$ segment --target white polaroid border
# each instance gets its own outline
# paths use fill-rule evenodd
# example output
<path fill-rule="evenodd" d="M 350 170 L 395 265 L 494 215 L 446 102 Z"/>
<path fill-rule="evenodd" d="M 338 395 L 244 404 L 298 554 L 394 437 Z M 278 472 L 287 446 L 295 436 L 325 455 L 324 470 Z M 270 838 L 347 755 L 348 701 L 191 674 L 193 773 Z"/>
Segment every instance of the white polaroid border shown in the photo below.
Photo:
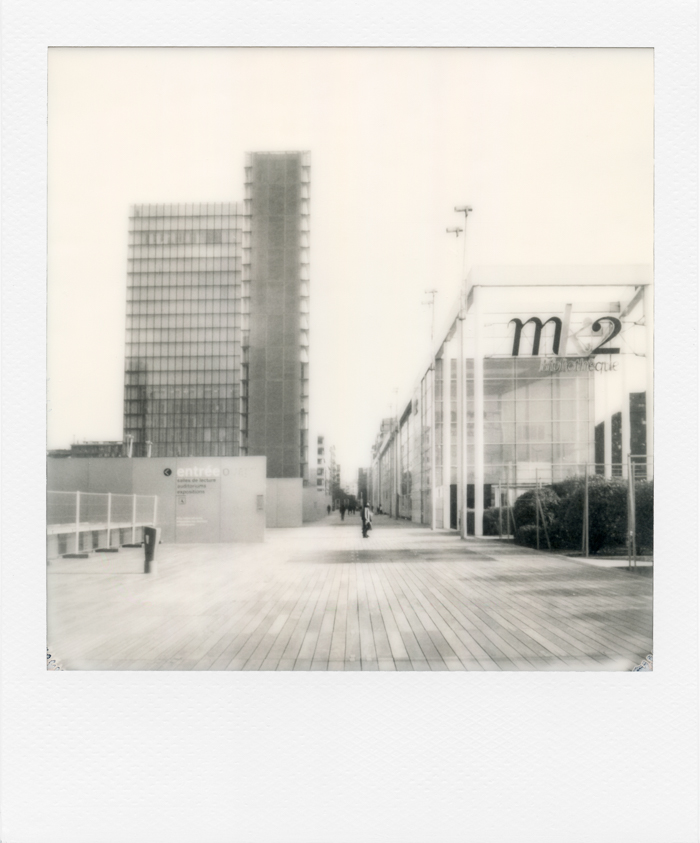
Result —
<path fill-rule="evenodd" d="M 290 841 L 495 841 L 648 843 L 697 840 L 697 548 L 696 517 L 697 115 L 697 11 L 693 3 L 532 0 L 418 2 L 414 0 L 343 0 L 331 3 L 262 0 L 114 3 L 107 0 L 3 0 L 3 321 L 2 840 L 50 843 Z M 46 92 L 48 46 L 281 45 L 651 47 L 655 49 L 656 509 L 654 672 L 621 674 L 531 673 L 440 674 L 47 672 L 44 664 L 45 624 L 44 506 L 45 474 Z"/>

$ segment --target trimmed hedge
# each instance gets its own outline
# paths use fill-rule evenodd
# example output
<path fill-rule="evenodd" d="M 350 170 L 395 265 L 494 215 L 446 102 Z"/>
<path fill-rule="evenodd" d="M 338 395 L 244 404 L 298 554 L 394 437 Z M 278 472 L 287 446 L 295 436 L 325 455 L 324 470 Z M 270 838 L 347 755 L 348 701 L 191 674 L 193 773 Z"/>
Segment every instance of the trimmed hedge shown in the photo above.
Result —
<path fill-rule="evenodd" d="M 617 478 L 606 478 L 594 474 L 588 481 L 589 539 L 589 548 L 591 555 L 606 547 L 625 545 L 627 536 L 627 482 Z M 560 515 L 560 527 L 563 539 L 568 547 L 581 548 L 582 544 L 585 485 L 585 478 L 577 478 L 577 482 L 571 493 L 564 501 Z"/>
<path fill-rule="evenodd" d="M 554 524 L 557 519 L 561 501 L 559 496 L 552 488 L 544 487 L 537 491 L 533 489 L 526 492 L 515 501 L 514 508 L 515 520 L 519 528 L 528 525 L 536 525 L 538 520 L 537 509 L 537 498 L 539 498 L 540 509 L 539 520 L 542 527 L 542 514 L 544 514 L 545 523 L 548 529 Z"/>
<path fill-rule="evenodd" d="M 516 532 L 515 541 L 519 545 L 533 548 L 537 548 L 537 526 L 534 524 L 527 524 L 518 528 Z M 539 549 L 546 549 L 547 545 L 545 533 L 540 524 L 539 533 Z"/>
<path fill-rule="evenodd" d="M 627 539 L 627 481 L 620 478 L 605 478 L 599 475 L 593 475 L 588 477 L 589 551 L 593 555 L 604 548 L 625 547 Z M 573 477 L 549 487 L 540 488 L 538 494 L 552 548 L 581 549 L 582 543 L 585 477 Z M 653 549 L 653 481 L 637 481 L 636 488 L 637 549 Z M 513 507 L 516 525 L 515 543 L 536 548 L 537 540 L 535 490 L 530 490 L 518 498 Z M 484 535 L 498 535 L 498 508 L 484 514 Z M 540 518 L 540 549 L 548 545 Z"/>

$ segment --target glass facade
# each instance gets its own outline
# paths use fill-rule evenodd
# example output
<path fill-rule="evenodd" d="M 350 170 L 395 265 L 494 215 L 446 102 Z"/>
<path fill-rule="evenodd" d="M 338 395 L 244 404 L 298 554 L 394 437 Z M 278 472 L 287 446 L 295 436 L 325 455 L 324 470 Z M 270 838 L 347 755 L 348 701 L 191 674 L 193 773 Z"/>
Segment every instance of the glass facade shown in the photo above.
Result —
<path fill-rule="evenodd" d="M 245 326 L 241 305 L 241 212 L 236 204 L 190 204 L 186 205 L 145 205 L 133 207 L 130 216 L 127 299 L 124 426 L 125 438 L 133 437 L 133 456 L 141 456 L 154 456 L 238 456 L 244 448 L 241 401 L 246 399 L 241 382 L 241 331 Z"/>
<path fill-rule="evenodd" d="M 571 474 L 571 469 L 594 461 L 593 373 L 585 370 L 542 371 L 539 358 L 484 359 L 484 483 L 506 483 L 509 469 L 511 482 L 534 482 L 537 475 L 541 481 L 553 482 Z M 474 361 L 467 360 L 467 475 L 469 483 L 474 483 Z"/>

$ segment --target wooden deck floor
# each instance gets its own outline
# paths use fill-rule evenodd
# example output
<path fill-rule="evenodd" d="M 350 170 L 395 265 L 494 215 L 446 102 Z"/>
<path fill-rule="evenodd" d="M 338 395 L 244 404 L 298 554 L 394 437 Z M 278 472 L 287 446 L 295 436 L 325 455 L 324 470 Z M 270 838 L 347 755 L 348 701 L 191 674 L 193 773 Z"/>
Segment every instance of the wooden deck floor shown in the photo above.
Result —
<path fill-rule="evenodd" d="M 318 523 L 297 529 L 269 530 L 264 545 L 160 545 L 157 576 L 140 574 L 141 550 L 122 550 L 119 555 L 100 554 L 88 560 L 60 560 L 47 568 L 49 647 L 65 669 L 132 670 L 629 670 L 652 651 L 652 581 L 649 576 L 587 565 L 579 561 L 527 551 L 493 539 L 461 541 L 453 535 L 400 524 L 379 515 L 369 539 L 362 539 L 358 517 L 347 516 L 342 524 L 336 513 Z"/>

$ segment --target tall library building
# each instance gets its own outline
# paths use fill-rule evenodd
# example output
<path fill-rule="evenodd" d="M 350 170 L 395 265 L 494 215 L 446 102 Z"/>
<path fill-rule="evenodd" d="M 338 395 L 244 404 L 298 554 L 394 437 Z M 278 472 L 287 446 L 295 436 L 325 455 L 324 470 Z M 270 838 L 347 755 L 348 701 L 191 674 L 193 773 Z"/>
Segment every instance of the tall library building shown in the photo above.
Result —
<path fill-rule="evenodd" d="M 234 203 L 139 204 L 130 208 L 129 226 L 123 443 L 90 443 L 60 455 L 90 458 L 49 460 L 51 534 L 63 542 L 75 532 L 76 550 L 103 540 L 106 528 L 107 542 L 125 531 L 135 538 L 143 526 L 159 524 L 165 541 L 262 541 L 265 527 L 294 526 L 322 517 L 330 500 L 326 483 L 318 480 L 316 445 L 309 454 L 309 152 L 250 152 L 246 154 L 244 200 Z"/>
<path fill-rule="evenodd" d="M 308 153 L 286 153 L 249 153 L 245 165 L 245 201 L 233 204 L 171 204 L 134 206 L 130 213 L 126 339 L 124 431 L 134 457 L 183 457 L 266 456 L 268 478 L 308 478 L 308 463 L 309 160 Z"/>
<path fill-rule="evenodd" d="M 369 481 L 369 500 L 386 513 L 437 529 L 451 529 L 482 536 L 485 510 L 509 505 L 526 490 L 584 474 L 652 479 L 653 473 L 653 290 L 649 265 L 576 267 L 474 267 L 467 278 L 447 332 L 440 337 L 409 399 L 396 418 L 384 419 L 374 446 Z"/>

